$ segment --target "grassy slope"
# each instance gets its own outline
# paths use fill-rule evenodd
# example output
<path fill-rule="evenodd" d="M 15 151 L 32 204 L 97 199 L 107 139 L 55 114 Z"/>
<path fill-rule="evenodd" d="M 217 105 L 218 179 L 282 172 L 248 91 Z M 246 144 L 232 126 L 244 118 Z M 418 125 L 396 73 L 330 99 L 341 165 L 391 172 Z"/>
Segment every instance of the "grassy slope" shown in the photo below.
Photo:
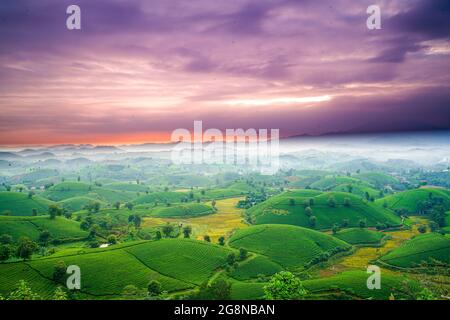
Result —
<path fill-rule="evenodd" d="M 364 201 L 358 197 L 352 194 L 336 192 L 324 193 L 314 196 L 305 196 L 305 191 L 289 191 L 271 198 L 249 209 L 248 212 L 256 217 L 256 224 L 288 224 L 300 226 L 309 227 L 309 218 L 305 213 L 305 209 L 302 203 L 305 199 L 314 198 L 315 203 L 311 207 L 314 215 L 317 219 L 316 229 L 330 229 L 335 223 L 340 224 L 345 219 L 349 220 L 349 226 L 353 227 L 358 225 L 361 219 L 365 219 L 368 226 L 375 226 L 378 222 L 383 223 L 389 222 L 392 225 L 400 225 L 401 219 L 389 211 L 382 208 L 372 203 Z M 330 195 L 336 200 L 337 204 L 334 208 L 329 206 L 327 202 Z M 349 208 L 343 205 L 345 198 L 349 198 L 351 204 Z M 295 204 L 293 207 L 288 203 L 291 198 L 295 200 Z"/>
<path fill-rule="evenodd" d="M 42 196 L 51 200 L 56 201 L 60 201 L 76 197 L 86 197 L 106 202 L 112 203 L 118 201 L 122 202 L 131 200 L 137 197 L 137 193 L 133 192 L 123 191 L 108 189 L 104 187 L 100 187 L 80 182 L 64 182 L 56 185 L 52 187 L 48 190 L 43 193 L 42 192 Z"/>
<path fill-rule="evenodd" d="M 89 234 L 85 231 L 81 230 L 78 222 L 61 217 L 57 217 L 54 220 L 50 219 L 46 216 L 40 217 L 0 217 L 0 234 L 8 234 L 12 236 L 15 241 L 22 236 L 26 236 L 36 241 L 39 237 L 39 233 L 43 230 L 48 230 L 50 233 L 53 239 L 60 239 L 85 238 Z"/>
<path fill-rule="evenodd" d="M 57 262 L 62 261 L 67 265 L 78 265 L 82 272 L 82 292 L 94 296 L 119 296 L 126 285 L 133 285 L 144 290 L 151 279 L 157 280 L 162 284 L 163 290 L 171 292 L 187 289 L 202 283 L 210 277 L 214 271 L 226 263 L 226 257 L 233 250 L 201 241 L 185 239 L 164 239 L 159 241 L 141 242 L 113 246 L 106 249 L 80 249 L 55 256 L 24 262 L 0 264 L 0 273 L 2 277 L 0 284 L 0 294 L 4 294 L 12 290 L 19 280 L 23 279 L 30 283 L 33 289 L 46 298 L 52 293 L 57 284 L 51 280 L 54 266 Z"/>
<path fill-rule="evenodd" d="M 443 229 L 446 233 L 450 233 L 450 212 L 447 212 L 446 214 L 445 223 L 445 227 Z"/>
<path fill-rule="evenodd" d="M 12 215 L 19 216 L 32 216 L 32 209 L 37 209 L 39 213 L 44 213 L 48 211 L 48 207 L 52 202 L 39 196 L 35 195 L 30 199 L 26 193 L 10 192 L 0 192 L 0 215 L 7 210 L 11 211 Z"/>
<path fill-rule="evenodd" d="M 353 178 L 345 176 L 338 176 L 336 177 L 325 177 L 315 182 L 310 185 L 311 188 L 321 190 L 323 191 L 330 190 L 338 185 L 347 184 L 357 185 L 362 183 L 360 180 Z"/>
<path fill-rule="evenodd" d="M 433 188 L 421 188 L 419 189 L 409 190 L 401 192 L 378 199 L 375 203 L 381 206 L 386 202 L 388 204 L 388 208 L 393 210 L 403 208 L 407 209 L 411 213 L 417 213 L 417 203 L 420 201 L 427 200 L 430 193 L 435 197 L 439 197 L 444 199 L 444 204 L 448 210 L 450 207 L 450 192 L 449 190 Z"/>
<path fill-rule="evenodd" d="M 362 184 L 356 184 L 358 185 L 352 184 L 340 184 L 335 187 L 331 189 L 331 191 L 344 192 L 348 192 L 349 189 L 348 189 L 350 185 L 352 186 L 352 191 L 351 193 L 359 196 L 365 198 L 366 191 L 371 197 L 378 198 L 379 196 L 379 191 L 370 186 L 366 184 L 360 183 Z"/>
<path fill-rule="evenodd" d="M 210 206 L 205 204 L 197 203 L 187 203 L 187 204 L 168 207 L 157 207 L 152 210 L 149 215 L 155 217 L 160 217 L 164 218 L 173 217 L 192 217 L 205 215 L 209 214 L 214 213 L 214 209 Z"/>
<path fill-rule="evenodd" d="M 112 190 L 122 191 L 135 192 L 144 192 L 150 189 L 148 188 L 150 187 L 143 185 L 134 183 L 118 182 L 115 182 L 104 185 L 104 188 Z"/>
<path fill-rule="evenodd" d="M 172 203 L 180 203 L 183 198 L 189 195 L 185 192 L 174 192 L 168 191 L 166 192 L 152 192 L 147 195 L 143 195 L 139 197 L 138 197 L 132 201 L 135 205 L 147 204 L 151 204 L 152 206 L 156 201 L 160 204 L 167 202 Z"/>
<path fill-rule="evenodd" d="M 318 257 L 324 253 L 330 252 L 338 247 L 348 249 L 350 246 L 344 242 L 327 235 L 312 230 L 294 226 L 280 225 L 261 225 L 239 230 L 231 237 L 229 242 L 232 247 L 238 248 L 242 247 L 265 256 L 274 262 L 282 266 L 289 268 L 302 268 L 308 265 L 313 259 Z"/>
<path fill-rule="evenodd" d="M 369 290 L 367 287 L 367 279 L 369 275 L 363 271 L 348 271 L 329 277 L 303 281 L 304 286 L 310 293 L 317 294 L 343 291 L 351 296 L 355 296 L 366 299 L 387 300 L 392 293 L 397 299 L 400 298 L 405 297 L 402 292 L 403 282 L 406 278 L 402 276 L 398 276 L 389 274 L 382 274 L 381 287 L 379 290 Z"/>
<path fill-rule="evenodd" d="M 225 264 L 227 255 L 233 251 L 227 248 L 200 241 L 185 239 L 165 239 L 158 241 L 150 242 L 145 245 L 140 246 L 130 247 L 127 251 L 133 255 L 150 268 L 159 272 L 180 280 L 199 285 L 210 277 L 213 271 Z"/>
<path fill-rule="evenodd" d="M 98 201 L 98 200 L 91 198 L 83 196 L 78 196 L 80 197 L 74 197 L 63 200 L 57 203 L 60 205 L 60 206 L 70 211 L 79 211 L 83 209 L 86 205 L 93 201 Z M 100 203 L 102 207 L 106 206 L 106 203 L 100 201 Z"/>
<path fill-rule="evenodd" d="M 336 237 L 346 242 L 354 245 L 357 244 L 379 244 L 384 235 L 382 232 L 372 230 L 357 228 L 351 228 L 349 229 L 345 229 L 338 232 L 335 236 Z"/>
<path fill-rule="evenodd" d="M 230 275 L 234 278 L 238 280 L 246 280 L 256 278 L 260 275 L 268 276 L 283 270 L 279 264 L 275 263 L 265 256 L 257 255 L 258 256 L 248 258 L 244 261 L 239 263 L 238 267 L 232 271 Z"/>
<path fill-rule="evenodd" d="M 370 184 L 376 187 L 382 187 L 386 185 L 394 185 L 399 183 L 398 179 L 387 174 L 375 172 L 370 172 L 366 173 L 362 173 L 355 175 L 354 176 L 354 177 Z"/>
<path fill-rule="evenodd" d="M 417 236 L 406 242 L 398 248 L 396 248 L 380 258 L 381 261 L 393 266 L 408 268 L 416 267 L 423 261 L 431 262 L 432 259 L 447 263 L 450 263 L 450 235 L 446 235 L 444 236 L 437 233 L 430 233 Z"/>

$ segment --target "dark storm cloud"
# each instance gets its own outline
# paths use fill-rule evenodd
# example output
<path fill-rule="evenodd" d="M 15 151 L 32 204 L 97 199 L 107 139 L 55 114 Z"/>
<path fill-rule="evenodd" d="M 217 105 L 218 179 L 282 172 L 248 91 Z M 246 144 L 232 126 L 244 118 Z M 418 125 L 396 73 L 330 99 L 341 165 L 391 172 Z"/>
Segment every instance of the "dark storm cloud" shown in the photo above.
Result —
<path fill-rule="evenodd" d="M 429 39 L 446 38 L 450 37 L 450 1 L 446 0 L 428 0 L 424 1 L 416 1 L 411 9 L 397 14 L 389 18 L 386 26 L 392 26 L 400 31 L 408 34 L 413 33 L 425 38 Z"/>

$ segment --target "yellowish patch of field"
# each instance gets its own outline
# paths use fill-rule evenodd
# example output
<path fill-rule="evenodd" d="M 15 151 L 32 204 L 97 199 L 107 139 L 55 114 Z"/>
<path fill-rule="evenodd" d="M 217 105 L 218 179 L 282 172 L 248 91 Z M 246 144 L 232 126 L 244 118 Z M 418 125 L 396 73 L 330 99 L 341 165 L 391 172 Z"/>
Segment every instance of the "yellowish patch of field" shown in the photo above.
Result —
<path fill-rule="evenodd" d="M 335 265 L 319 273 L 323 276 L 328 275 L 350 269 L 361 269 L 365 270 L 371 262 L 377 259 L 391 250 L 401 245 L 403 242 L 408 240 L 419 233 L 417 227 L 421 224 L 426 224 L 427 220 L 417 217 L 411 217 L 412 222 L 412 226 L 411 230 L 405 230 L 384 232 L 392 238 L 387 240 L 382 247 L 364 247 L 358 248 L 354 254 L 345 257 Z M 383 268 L 383 272 L 388 273 L 397 273 L 394 271 Z"/>
<path fill-rule="evenodd" d="M 150 227 L 164 224 L 168 222 L 173 223 L 180 223 L 191 226 L 193 230 L 192 238 L 203 239 L 203 235 L 209 235 L 212 242 L 216 242 L 220 236 L 225 236 L 227 239 L 233 231 L 239 228 L 243 228 L 247 227 L 242 218 L 243 209 L 236 208 L 238 201 L 245 199 L 242 197 L 235 198 L 232 198 L 220 200 L 216 200 L 217 213 L 204 216 L 191 218 L 158 218 L 148 217 L 143 219 L 143 227 Z"/>

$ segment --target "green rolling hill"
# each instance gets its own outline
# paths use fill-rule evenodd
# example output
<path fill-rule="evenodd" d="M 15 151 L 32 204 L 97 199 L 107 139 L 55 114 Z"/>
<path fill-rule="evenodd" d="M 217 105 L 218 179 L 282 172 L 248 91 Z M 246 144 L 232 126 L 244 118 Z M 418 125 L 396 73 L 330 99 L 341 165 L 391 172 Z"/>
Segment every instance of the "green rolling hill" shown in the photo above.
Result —
<path fill-rule="evenodd" d="M 83 210 L 85 206 L 94 201 L 95 201 L 100 203 L 101 207 L 106 207 L 107 203 L 92 198 L 81 196 L 79 197 L 74 197 L 63 200 L 58 202 L 58 203 L 61 207 L 70 211 L 78 211 Z"/>
<path fill-rule="evenodd" d="M 380 258 L 380 261 L 394 267 L 409 268 L 413 268 L 418 267 L 423 261 L 431 263 L 435 260 L 448 264 L 450 264 L 450 234 L 444 235 L 436 233 L 430 233 L 428 234 L 419 235 L 406 242 L 399 247 L 394 249 Z"/>
<path fill-rule="evenodd" d="M 187 204 L 171 206 L 169 207 L 156 207 L 150 211 L 149 216 L 160 217 L 164 218 L 177 217 L 192 217 L 206 215 L 211 214 L 215 212 L 213 207 L 205 204 L 197 203 L 187 203 Z"/>
<path fill-rule="evenodd" d="M 374 226 L 378 223 L 386 223 L 392 226 L 401 224 L 401 219 L 390 211 L 378 206 L 373 203 L 362 200 L 360 197 L 347 193 L 336 192 L 316 193 L 318 191 L 302 190 L 290 191 L 275 196 L 249 209 L 248 214 L 254 217 L 257 224 L 288 224 L 319 229 L 329 229 L 335 224 L 342 224 L 344 220 L 348 220 L 348 226 L 353 227 L 358 226 L 360 220 L 365 220 L 368 226 Z M 313 199 L 314 203 L 310 206 L 312 210 L 312 215 L 316 217 L 316 225 L 312 226 L 310 222 L 310 218 L 306 213 L 304 202 Z M 330 198 L 335 199 L 335 206 L 333 207 L 328 204 Z M 345 205 L 345 198 L 349 200 L 348 206 Z M 294 200 L 294 205 L 290 200 Z"/>
<path fill-rule="evenodd" d="M 139 205 L 146 204 L 153 205 L 156 203 L 160 204 L 167 203 L 181 203 L 182 199 L 183 199 L 188 196 L 188 192 L 178 192 L 169 191 L 165 192 L 152 192 L 148 194 L 138 197 L 132 201 L 135 205 Z"/>
<path fill-rule="evenodd" d="M 370 184 L 376 187 L 377 188 L 382 188 L 387 185 L 394 186 L 400 183 L 398 179 L 387 174 L 376 172 L 365 172 L 367 173 L 362 173 L 354 175 L 353 176 L 353 177 Z"/>
<path fill-rule="evenodd" d="M 48 212 L 48 206 L 53 203 L 53 202 L 34 194 L 30 199 L 27 193 L 11 192 L 0 192 L 0 215 L 4 214 L 8 212 L 15 216 L 31 216 L 34 208 L 40 214 Z"/>
<path fill-rule="evenodd" d="M 311 188 L 323 191 L 328 191 L 347 192 L 361 197 L 365 197 L 366 192 L 372 197 L 376 198 L 379 197 L 380 192 L 374 185 L 370 183 L 353 177 L 343 176 L 339 176 L 335 177 L 325 177 L 310 184 Z"/>
<path fill-rule="evenodd" d="M 339 176 L 335 177 L 325 177 L 315 182 L 310 185 L 311 188 L 314 189 L 325 191 L 330 190 L 335 187 L 339 185 L 346 184 L 359 184 L 363 183 L 359 180 L 351 177 L 343 176 Z"/>
<path fill-rule="evenodd" d="M 350 297 L 362 299 L 388 300 L 391 294 L 393 295 L 395 299 L 411 299 L 412 297 L 405 294 L 404 286 L 404 282 L 407 278 L 402 276 L 387 274 L 382 274 L 382 284 L 380 290 L 371 290 L 367 288 L 367 282 L 368 274 L 364 271 L 347 271 L 333 276 L 303 281 L 304 287 L 311 293 L 325 297 L 330 294 L 339 295 L 343 293 Z M 414 280 L 411 284 L 411 288 L 414 292 L 420 290 L 418 284 Z M 336 300 L 336 296 L 330 298 Z"/>
<path fill-rule="evenodd" d="M 123 202 L 132 200 L 137 197 L 137 193 L 133 192 L 114 190 L 106 188 L 88 184 L 80 182 L 62 182 L 50 188 L 41 194 L 42 196 L 53 201 L 61 201 L 66 200 L 72 198 L 81 197 L 85 197 L 94 199 L 99 200 L 104 202 L 113 203 L 117 201 Z"/>
<path fill-rule="evenodd" d="M 41 230 L 47 230 L 51 233 L 51 238 L 65 241 L 70 240 L 77 240 L 86 238 L 89 234 L 85 231 L 81 230 L 79 222 L 73 220 L 69 220 L 63 217 L 56 217 L 55 219 L 51 219 L 47 216 L 27 217 L 8 217 L 4 216 L 0 218 L 0 234 L 8 234 L 12 236 L 14 241 L 15 241 L 22 236 L 26 236 L 37 242 Z"/>
<path fill-rule="evenodd" d="M 350 245 L 329 235 L 312 230 L 295 226 L 281 225 L 260 225 L 239 230 L 230 238 L 229 242 L 230 246 L 237 248 L 243 248 L 266 257 L 275 263 L 285 268 L 296 269 L 301 269 L 309 266 L 322 260 L 326 260 L 335 253 L 350 249 Z"/>
<path fill-rule="evenodd" d="M 33 289 L 44 298 L 49 298 L 58 284 L 52 280 L 53 269 L 56 263 L 62 261 L 67 265 L 78 265 L 82 271 L 82 286 L 81 293 L 87 295 L 91 298 L 113 298 L 121 295 L 125 286 L 130 285 L 145 289 L 150 280 L 158 280 L 162 285 L 163 291 L 174 292 L 191 288 L 204 282 L 219 268 L 226 264 L 226 257 L 233 250 L 205 242 L 186 239 L 165 239 L 157 241 L 137 242 L 114 246 L 104 249 L 86 249 L 78 250 L 78 254 L 72 253 L 55 257 L 48 257 L 25 262 L 20 262 L 0 264 L 0 273 L 2 277 L 0 284 L 0 294 L 5 294 L 11 291 L 19 280 L 23 279 L 29 283 Z"/>
<path fill-rule="evenodd" d="M 367 229 L 357 228 L 351 228 L 349 229 L 345 229 L 338 232 L 335 236 L 336 237 L 344 241 L 353 245 L 375 245 L 380 244 L 382 239 L 385 235 L 381 232 L 376 231 Z"/>
<path fill-rule="evenodd" d="M 417 213 L 417 204 L 421 201 L 427 200 L 431 196 L 437 198 L 442 198 L 444 202 L 444 205 L 448 211 L 450 208 L 450 191 L 446 189 L 436 188 L 420 188 L 418 189 L 408 190 L 384 197 L 375 201 L 375 203 L 381 206 L 385 203 L 387 203 L 388 208 L 392 210 L 401 209 L 406 209 L 410 213 Z"/>
<path fill-rule="evenodd" d="M 121 191 L 138 193 L 137 192 L 145 193 L 147 191 L 149 191 L 149 187 L 144 185 L 134 183 L 118 182 L 112 182 L 114 183 L 105 184 L 103 187 L 107 189 Z"/>
<path fill-rule="evenodd" d="M 237 268 L 232 271 L 230 275 L 234 278 L 238 280 L 245 280 L 254 279 L 261 275 L 268 276 L 272 275 L 283 270 L 283 268 L 278 264 L 272 261 L 268 258 L 264 256 L 260 255 L 256 255 L 247 259 L 239 264 Z"/>

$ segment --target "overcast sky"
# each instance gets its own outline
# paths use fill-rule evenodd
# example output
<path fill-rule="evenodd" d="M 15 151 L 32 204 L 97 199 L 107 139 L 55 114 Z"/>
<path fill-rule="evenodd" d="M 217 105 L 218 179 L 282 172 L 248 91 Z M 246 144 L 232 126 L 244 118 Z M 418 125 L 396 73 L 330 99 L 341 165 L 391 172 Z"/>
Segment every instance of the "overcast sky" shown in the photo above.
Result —
<path fill-rule="evenodd" d="M 400 130 L 450 129 L 450 0 L 375 1 L 257 0 L 252 1 L 238 0 L 152 0 L 69 0 L 1 0 L 0 5 L 0 144 L 67 143 L 112 143 L 158 141 L 168 139 L 172 130 L 179 128 L 192 128 L 194 120 L 202 120 L 204 128 L 279 128 L 282 136 L 339 132 L 382 132 Z M 66 7 L 71 4 L 80 5 L 82 30 L 69 31 L 66 27 Z M 382 30 L 367 30 L 367 7 L 372 4 L 380 5 L 382 17 Z"/>

